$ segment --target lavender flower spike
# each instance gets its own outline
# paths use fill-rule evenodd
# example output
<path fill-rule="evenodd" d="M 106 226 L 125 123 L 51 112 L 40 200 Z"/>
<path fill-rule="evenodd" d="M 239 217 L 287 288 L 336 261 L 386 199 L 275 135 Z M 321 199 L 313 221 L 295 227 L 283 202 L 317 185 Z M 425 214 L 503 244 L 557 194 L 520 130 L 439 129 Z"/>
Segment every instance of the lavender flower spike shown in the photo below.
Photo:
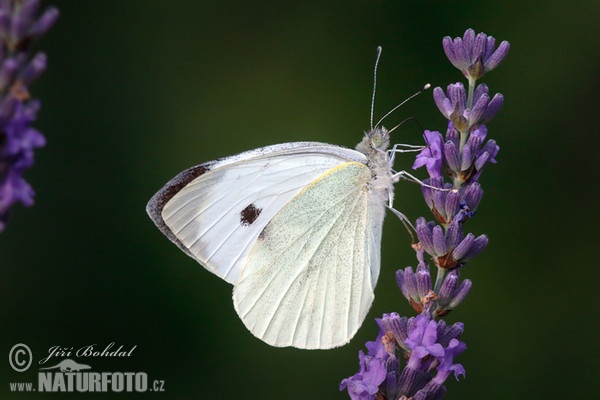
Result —
<path fill-rule="evenodd" d="M 424 130 L 425 146 L 415 158 L 413 169 L 425 166 L 429 177 L 423 180 L 422 191 L 425 202 L 436 221 L 421 217 L 416 220 L 415 228 L 419 242 L 410 246 L 415 250 L 418 263 L 417 268 L 407 267 L 396 272 L 396 281 L 401 292 L 418 315 L 408 318 L 394 312 L 383 314 L 382 319 L 376 319 L 379 329 L 376 341 L 367 343 L 368 354 L 359 353 L 360 372 L 340 382 L 340 390 L 347 389 L 352 400 L 441 400 L 446 394 L 445 382 L 452 374 L 456 379 L 467 374 L 462 365 L 454 362 L 454 358 L 467 348 L 459 339 L 465 328 L 461 321 L 448 326 L 442 318 L 457 307 L 466 297 L 472 286 L 472 280 L 460 278 L 466 264 L 482 252 L 489 242 L 487 236 L 463 232 L 463 225 L 474 216 L 484 194 L 479 180 L 485 165 L 495 163 L 499 148 L 494 139 L 487 139 L 488 130 L 486 125 L 496 114 L 504 103 L 502 94 L 489 97 L 487 85 L 475 82 L 487 72 L 495 68 L 506 55 L 510 44 L 504 42 L 495 50 L 495 39 L 482 33 L 477 35 L 469 28 L 462 37 L 452 41 L 449 37 L 443 38 L 443 47 L 450 60 L 468 78 L 468 86 L 458 83 L 448 85 L 446 92 L 438 86 L 433 92 L 435 104 L 447 121 L 447 129 L 444 135 L 437 131 Z"/>
<path fill-rule="evenodd" d="M 29 50 L 31 42 L 41 36 L 50 29 L 58 17 L 58 10 L 52 6 L 39 16 L 39 0 L 5 0 L 0 3 L 0 233 L 5 229 L 11 207 L 17 202 L 30 207 L 33 203 L 34 190 L 22 177 L 23 172 L 33 165 L 34 150 L 45 145 L 45 137 L 31 126 L 40 107 L 40 102 L 30 97 L 27 87 L 42 74 L 46 67 L 46 55 L 40 52 L 32 57 Z"/>

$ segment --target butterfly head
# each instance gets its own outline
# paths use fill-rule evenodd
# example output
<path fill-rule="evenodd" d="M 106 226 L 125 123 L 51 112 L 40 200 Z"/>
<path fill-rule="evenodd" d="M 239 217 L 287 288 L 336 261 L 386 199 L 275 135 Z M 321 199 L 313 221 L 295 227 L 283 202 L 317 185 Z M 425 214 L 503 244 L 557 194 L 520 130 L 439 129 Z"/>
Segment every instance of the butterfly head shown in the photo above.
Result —
<path fill-rule="evenodd" d="M 361 152 L 368 156 L 378 153 L 385 153 L 389 146 L 390 142 L 390 135 L 387 129 L 383 127 L 377 127 L 366 133 L 363 139 L 356 147 L 356 149 Z"/>

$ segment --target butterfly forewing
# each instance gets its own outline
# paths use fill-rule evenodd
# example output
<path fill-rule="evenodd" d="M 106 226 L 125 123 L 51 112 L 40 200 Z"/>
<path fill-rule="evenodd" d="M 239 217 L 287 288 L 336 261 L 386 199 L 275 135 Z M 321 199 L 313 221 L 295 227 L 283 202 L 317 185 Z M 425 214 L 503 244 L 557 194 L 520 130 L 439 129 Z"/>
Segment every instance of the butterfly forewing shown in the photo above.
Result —
<path fill-rule="evenodd" d="M 379 250 L 384 204 L 372 204 L 381 201 L 372 196 L 368 186 L 372 176 L 371 170 L 363 163 L 349 162 L 330 169 L 292 198 L 265 226 L 249 253 L 239 281 L 234 288 L 234 305 L 243 322 L 257 337 L 274 346 L 292 346 L 302 348 L 329 348 L 339 346 L 349 341 L 362 323 L 373 300 L 373 291 L 379 270 Z"/>
<path fill-rule="evenodd" d="M 153 197 L 146 208 L 155 223 L 168 238 L 209 270 L 230 283 L 236 284 L 251 248 L 269 221 L 293 198 L 304 188 L 327 171 L 349 161 L 366 162 L 363 154 L 347 148 L 312 142 L 299 142 L 265 147 L 188 169 L 174 178 Z"/>

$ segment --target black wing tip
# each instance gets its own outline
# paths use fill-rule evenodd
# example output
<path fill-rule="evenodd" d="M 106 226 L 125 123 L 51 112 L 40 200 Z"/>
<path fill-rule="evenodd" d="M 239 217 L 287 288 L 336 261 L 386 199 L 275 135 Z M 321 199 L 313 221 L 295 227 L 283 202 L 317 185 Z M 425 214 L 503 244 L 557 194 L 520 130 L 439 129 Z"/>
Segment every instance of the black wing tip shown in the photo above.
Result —
<path fill-rule="evenodd" d="M 183 171 L 177 175 L 164 185 L 149 201 L 146 207 L 146 210 L 150 217 L 154 220 L 156 216 L 160 217 L 160 214 L 166 203 L 193 180 L 211 170 L 211 168 L 214 162 L 206 163 L 194 166 Z"/>
<path fill-rule="evenodd" d="M 146 211 L 149 217 L 163 234 L 190 256 L 193 257 L 187 248 L 176 236 L 166 224 L 162 216 L 162 212 L 166 204 L 180 191 L 192 181 L 210 170 L 214 162 L 209 162 L 186 169 L 174 177 L 157 192 L 152 197 L 146 205 Z"/>

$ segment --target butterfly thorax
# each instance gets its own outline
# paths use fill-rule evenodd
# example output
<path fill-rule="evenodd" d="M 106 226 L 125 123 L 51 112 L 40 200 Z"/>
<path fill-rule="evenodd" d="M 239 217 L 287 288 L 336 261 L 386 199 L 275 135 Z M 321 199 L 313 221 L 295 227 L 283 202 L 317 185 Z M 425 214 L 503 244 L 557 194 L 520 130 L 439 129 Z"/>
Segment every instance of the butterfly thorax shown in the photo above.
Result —
<path fill-rule="evenodd" d="M 393 187 L 394 181 L 392 175 L 392 167 L 387 152 L 390 142 L 390 137 L 389 132 L 384 127 L 373 129 L 366 133 L 362 141 L 356 146 L 356 150 L 364 154 L 368 160 L 367 165 L 371 170 L 373 175 L 373 179 L 370 183 L 370 189 L 374 191 L 384 201 L 391 200 L 393 195 Z"/>

